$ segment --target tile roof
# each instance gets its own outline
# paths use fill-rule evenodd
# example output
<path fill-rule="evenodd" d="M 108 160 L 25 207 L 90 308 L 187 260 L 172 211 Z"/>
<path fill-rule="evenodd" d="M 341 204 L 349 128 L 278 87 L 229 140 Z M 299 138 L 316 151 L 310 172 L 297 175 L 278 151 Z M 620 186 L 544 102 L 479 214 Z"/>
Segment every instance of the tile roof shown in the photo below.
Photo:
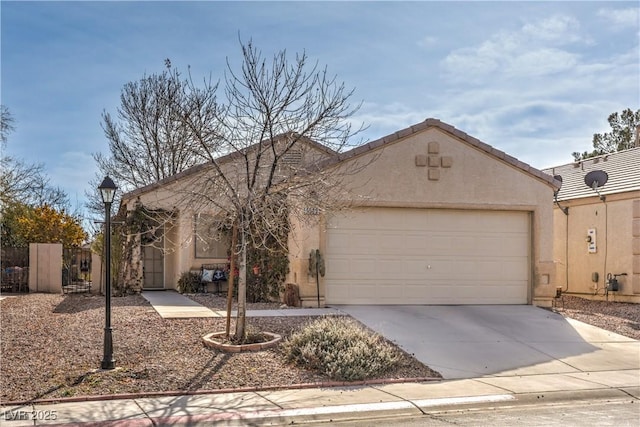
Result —
<path fill-rule="evenodd" d="M 487 144 L 452 126 L 434 118 L 429 118 L 422 122 L 397 131 L 391 134 L 338 154 L 318 143 L 307 139 L 307 142 L 319 148 L 324 148 L 333 156 L 323 165 L 327 167 L 348 159 L 355 157 L 423 131 L 429 128 L 437 128 L 461 140 L 496 159 L 504 162 L 546 183 L 557 189 L 560 183 L 554 179 L 553 175 L 549 175 Z M 177 181 L 183 178 L 211 167 L 211 163 L 205 163 L 191 168 L 152 184 L 130 191 L 123 196 L 123 201 L 144 193 L 158 188 L 166 184 Z M 238 153 L 232 153 L 218 159 L 219 162 L 231 161 L 237 158 Z"/>
<path fill-rule="evenodd" d="M 640 190 L 640 146 L 622 151 L 546 169 L 543 171 L 551 175 L 560 175 L 562 179 L 562 186 L 558 194 L 558 200 L 565 200 L 597 196 L 596 192 L 585 184 L 584 178 L 588 172 L 595 170 L 602 170 L 608 174 L 608 181 L 599 190 L 601 195 L 613 194 Z"/>
<path fill-rule="evenodd" d="M 208 169 L 213 169 L 213 164 L 210 162 L 206 162 L 191 167 L 180 172 L 155 182 L 132 190 L 126 193 L 122 196 L 122 200 L 126 201 L 145 193 L 155 190 L 173 182 L 179 181 L 184 178 L 197 174 Z M 306 137 L 302 137 L 301 141 L 326 153 L 330 156 L 336 156 L 336 152 L 330 148 Z M 244 154 L 239 151 L 235 151 L 217 158 L 216 161 L 220 165 L 240 159 Z M 258 146 L 258 143 L 245 148 L 245 150 L 251 150 Z M 286 136 L 288 134 L 276 135 L 276 139 Z"/>

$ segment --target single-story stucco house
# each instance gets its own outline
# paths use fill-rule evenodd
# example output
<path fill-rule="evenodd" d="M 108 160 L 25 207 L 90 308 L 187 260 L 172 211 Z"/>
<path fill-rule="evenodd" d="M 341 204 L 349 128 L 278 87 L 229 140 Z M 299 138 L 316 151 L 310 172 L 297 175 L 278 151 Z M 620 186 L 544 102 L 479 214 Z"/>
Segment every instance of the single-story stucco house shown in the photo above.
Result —
<path fill-rule="evenodd" d="M 552 177 L 435 118 L 427 120 L 336 156 L 330 166 L 348 169 L 357 163 L 369 165 L 346 177 L 346 185 L 367 196 L 350 200 L 353 209 L 322 213 L 315 226 L 294 222 L 289 239 L 289 272 L 285 282 L 298 285 L 302 306 L 315 306 L 318 291 L 321 304 L 532 304 L 550 307 L 556 290 L 553 250 L 553 196 L 560 183 Z M 143 288 L 148 289 L 174 289 L 181 272 L 199 269 L 203 263 L 227 263 L 227 248 L 201 250 L 194 235 L 198 213 L 193 206 L 177 206 L 171 196 L 172 188 L 192 182 L 193 175 L 206 174 L 207 168 L 195 167 L 175 176 L 123 195 L 121 209 L 132 211 L 137 206 L 170 210 L 174 218 L 182 218 L 183 224 L 165 232 L 166 237 L 134 255 L 142 259 L 135 268 L 144 270 Z M 315 276 L 308 273 L 309 253 L 317 248 L 323 255 L 327 274 L 317 284 Z M 315 147 L 320 155 L 333 156 Z"/>
<path fill-rule="evenodd" d="M 562 181 L 554 211 L 554 258 L 557 262 L 556 283 L 563 292 L 580 295 L 587 298 L 640 303 L 640 147 L 629 149 L 543 170 L 548 174 L 560 177 Z M 596 190 L 585 183 L 585 178 L 591 171 L 604 171 L 608 180 Z M 607 278 L 617 274 L 624 274 L 618 277 L 618 291 L 608 291 Z"/>

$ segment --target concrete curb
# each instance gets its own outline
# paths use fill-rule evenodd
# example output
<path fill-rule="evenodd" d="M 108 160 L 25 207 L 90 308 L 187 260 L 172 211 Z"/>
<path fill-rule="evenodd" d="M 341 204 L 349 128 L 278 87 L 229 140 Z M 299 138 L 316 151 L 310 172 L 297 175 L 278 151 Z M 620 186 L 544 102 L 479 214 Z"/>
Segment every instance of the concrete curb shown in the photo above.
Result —
<path fill-rule="evenodd" d="M 331 422 L 341 422 L 353 420 L 416 417 L 435 414 L 445 411 L 480 408 L 512 407 L 518 405 L 538 406 L 544 400 L 545 404 L 577 401 L 602 400 L 628 398 L 632 400 L 638 400 L 622 390 L 614 389 L 595 389 L 593 390 L 552 392 L 544 394 L 535 393 L 519 394 L 501 394 L 478 396 L 408 400 L 398 400 L 386 402 L 366 403 L 296 408 L 283 408 L 245 411 L 230 409 L 226 411 L 200 414 L 180 415 L 148 416 L 133 419 L 98 421 L 80 421 L 57 423 L 46 422 L 47 426 L 68 427 L 96 426 L 101 427 L 139 427 L 168 425 L 176 427 L 184 426 L 211 425 L 230 426 L 251 425 L 255 426 Z M 22 423 L 18 421 L 8 423 L 13 427 L 32 425 L 41 425 L 26 420 Z"/>
<path fill-rule="evenodd" d="M 196 391 L 182 390 L 178 390 L 153 392 L 128 393 L 104 395 L 90 395 L 42 399 L 38 399 L 15 401 L 0 401 L 0 407 L 15 407 L 27 405 L 42 404 L 54 404 L 71 403 L 93 401 L 104 401 L 128 399 L 135 399 L 155 397 L 193 396 L 202 395 L 221 394 L 289 390 L 297 390 L 319 388 L 319 389 L 343 387 L 360 387 L 391 384 L 416 383 L 437 382 L 443 381 L 443 378 L 431 377 L 420 377 L 416 378 L 405 378 L 372 380 L 354 381 L 350 382 L 344 381 L 334 381 L 315 383 L 307 383 L 268 387 L 250 387 L 227 389 L 195 390 Z"/>
<path fill-rule="evenodd" d="M 136 427 L 165 425 L 178 426 L 221 425 L 225 426 L 252 425 L 279 425 L 305 423 L 337 422 L 355 420 L 413 417 L 438 414 L 446 411 L 548 404 L 566 404 L 572 401 L 595 401 L 628 399 L 635 402 L 640 401 L 640 386 L 613 387 L 594 384 L 593 388 L 585 389 L 560 388 L 550 391 L 519 393 L 501 389 L 497 387 L 477 389 L 467 387 L 470 381 L 480 383 L 481 379 L 472 380 L 425 383 L 408 383 L 339 387 L 322 389 L 317 387 L 266 391 L 223 393 L 204 395 L 165 395 L 155 398 L 143 397 L 123 399 L 112 402 L 104 400 L 66 402 L 55 405 L 31 404 L 26 407 L 10 409 L 4 406 L 3 425 L 11 427 L 45 425 L 62 427 L 79 426 L 120 427 L 129 426 Z M 14 415 L 20 411 L 27 417 L 31 414 L 58 413 L 59 421 L 34 422 L 32 418 L 16 419 Z M 7 414 L 13 410 L 14 418 L 7 420 Z M 462 386 L 470 395 L 463 395 Z M 109 420 L 105 417 L 119 418 Z"/>

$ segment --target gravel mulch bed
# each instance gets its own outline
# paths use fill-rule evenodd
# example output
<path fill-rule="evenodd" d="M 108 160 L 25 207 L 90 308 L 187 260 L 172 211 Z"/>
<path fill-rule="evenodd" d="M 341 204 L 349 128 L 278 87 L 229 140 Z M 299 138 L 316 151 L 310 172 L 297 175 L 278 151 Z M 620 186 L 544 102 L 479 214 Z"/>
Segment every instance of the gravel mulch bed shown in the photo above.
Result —
<path fill-rule="evenodd" d="M 574 319 L 636 340 L 640 340 L 640 304 L 590 300 L 570 295 L 562 295 L 562 301 L 558 301 L 558 307 L 553 310 L 566 317 L 569 317 Z"/>
<path fill-rule="evenodd" d="M 0 302 L 0 403 L 4 402 L 95 395 L 108 395 L 128 393 L 185 392 L 226 389 L 287 387 L 300 384 L 330 382 L 330 378 L 285 363 L 279 347 L 253 353 L 226 354 L 204 347 L 202 337 L 207 333 L 225 330 L 225 318 L 189 319 L 162 319 L 145 299 L 138 295 L 112 298 L 112 319 L 114 350 L 117 369 L 110 371 L 99 371 L 102 358 L 104 329 L 104 298 L 99 296 L 46 294 L 35 293 L 6 298 Z M 249 328 L 281 334 L 286 337 L 315 318 L 304 317 L 269 317 L 248 319 Z M 437 377 L 436 373 L 405 353 L 397 369 L 386 374 L 383 378 L 402 379 Z M 199 294 L 191 298 L 218 311 L 226 307 L 225 298 Z M 249 304 L 248 309 L 280 308 L 279 304 Z"/>

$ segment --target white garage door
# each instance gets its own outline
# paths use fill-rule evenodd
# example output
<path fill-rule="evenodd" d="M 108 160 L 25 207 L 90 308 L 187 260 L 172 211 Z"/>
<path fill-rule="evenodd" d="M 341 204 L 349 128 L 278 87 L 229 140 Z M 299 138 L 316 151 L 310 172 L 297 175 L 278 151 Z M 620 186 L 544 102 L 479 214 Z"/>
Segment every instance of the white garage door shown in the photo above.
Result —
<path fill-rule="evenodd" d="M 479 211 L 428 209 L 371 208 L 333 216 L 328 220 L 326 242 L 326 300 L 328 304 L 526 304 L 530 274 L 530 225 L 528 212 Z"/>

